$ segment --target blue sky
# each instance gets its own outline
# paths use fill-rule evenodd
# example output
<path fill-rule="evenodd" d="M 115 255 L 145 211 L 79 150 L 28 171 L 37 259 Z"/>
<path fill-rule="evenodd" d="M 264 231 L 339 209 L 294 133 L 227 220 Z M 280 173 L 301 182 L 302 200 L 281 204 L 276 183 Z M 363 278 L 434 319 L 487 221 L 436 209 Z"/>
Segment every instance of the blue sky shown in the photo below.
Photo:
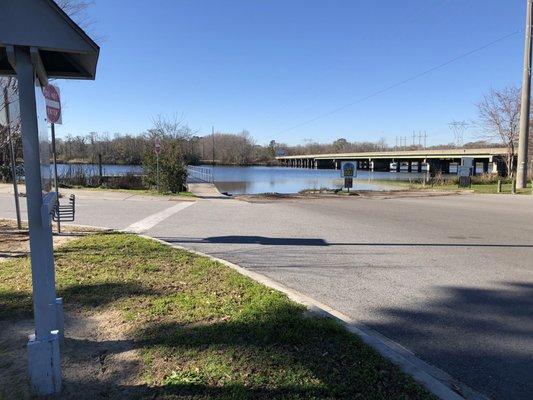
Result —
<path fill-rule="evenodd" d="M 476 117 L 476 103 L 485 91 L 510 85 L 520 85 L 526 0 L 405 0 L 401 1 L 311 0 L 158 0 L 150 1 L 97 0 L 89 13 L 95 21 L 90 30 L 100 38 L 101 52 L 96 81 L 61 81 L 64 125 L 58 131 L 59 135 L 98 132 L 138 134 L 149 128 L 156 115 L 178 116 L 200 135 L 209 133 L 212 125 L 220 132 L 235 132 L 247 129 L 261 145 L 272 140 L 298 145 L 308 139 L 323 142 L 341 137 L 359 141 L 385 139 L 394 146 L 396 136 L 410 136 L 413 131 L 427 131 L 431 144 L 451 142 L 453 138 L 448 123 L 453 120 L 470 120 Z M 516 31 L 511 37 L 406 84 L 307 124 L 301 124 L 366 96 Z M 472 129 L 468 136 L 476 138 Z"/>

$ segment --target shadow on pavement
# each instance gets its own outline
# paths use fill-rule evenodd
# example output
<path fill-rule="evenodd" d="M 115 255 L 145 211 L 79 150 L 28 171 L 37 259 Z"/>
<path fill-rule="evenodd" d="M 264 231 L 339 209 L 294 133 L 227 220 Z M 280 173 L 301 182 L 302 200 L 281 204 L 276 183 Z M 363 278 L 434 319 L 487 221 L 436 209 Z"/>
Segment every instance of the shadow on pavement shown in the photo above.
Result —
<path fill-rule="evenodd" d="M 500 289 L 484 289 L 460 287 L 449 287 L 441 288 L 440 300 L 409 309 L 401 308 L 389 308 L 378 310 L 383 322 L 378 323 L 366 322 L 367 326 L 391 338 L 412 350 L 417 356 L 428 362 L 441 368 L 473 388 L 495 399 L 529 400 L 533 398 L 533 296 L 533 283 L 507 283 Z"/>
<path fill-rule="evenodd" d="M 248 236 L 230 235 L 228 236 L 222 236 L 203 238 L 158 237 L 158 239 L 171 243 L 184 243 L 213 244 L 253 244 L 278 246 L 357 246 L 380 247 L 466 247 L 511 248 L 533 248 L 533 244 L 520 244 L 460 243 L 414 243 L 410 242 L 384 243 L 348 242 L 344 243 L 328 242 L 323 239 L 317 238 L 277 238 L 258 236 Z"/>

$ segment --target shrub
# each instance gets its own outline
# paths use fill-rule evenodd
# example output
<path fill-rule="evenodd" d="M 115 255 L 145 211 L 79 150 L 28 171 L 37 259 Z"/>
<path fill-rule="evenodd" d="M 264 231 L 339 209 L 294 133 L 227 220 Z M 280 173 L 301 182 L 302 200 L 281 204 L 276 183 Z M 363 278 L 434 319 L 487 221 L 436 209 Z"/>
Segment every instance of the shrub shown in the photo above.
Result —
<path fill-rule="evenodd" d="M 175 139 L 167 137 L 161 140 L 161 152 L 159 158 L 159 183 L 157 173 L 157 155 L 152 151 L 147 151 L 144 156 L 143 161 L 143 168 L 145 175 L 145 183 L 151 187 L 158 187 L 158 190 L 163 193 L 169 192 L 176 193 L 184 190 L 187 176 L 187 170 L 181 149 L 180 143 Z"/>
<path fill-rule="evenodd" d="M 484 173 L 484 174 L 472 177 L 472 182 L 475 183 L 489 184 L 499 182 L 497 181 L 503 179 L 497 174 Z"/>
<path fill-rule="evenodd" d="M 143 189 L 147 188 L 146 184 L 142 176 L 137 175 L 130 173 L 123 175 L 119 176 L 115 176 L 103 177 L 101 186 L 106 188 L 113 189 Z"/>
<path fill-rule="evenodd" d="M 5 182 L 11 182 L 12 180 L 11 166 L 6 164 L 7 165 L 0 165 L 0 181 Z"/>

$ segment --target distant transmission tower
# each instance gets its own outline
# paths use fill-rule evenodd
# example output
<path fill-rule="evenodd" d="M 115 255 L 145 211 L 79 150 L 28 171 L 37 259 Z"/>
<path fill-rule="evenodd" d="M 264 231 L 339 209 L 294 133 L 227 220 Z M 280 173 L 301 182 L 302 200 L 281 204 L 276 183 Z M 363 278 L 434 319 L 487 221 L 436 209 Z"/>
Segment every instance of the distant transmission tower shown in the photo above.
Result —
<path fill-rule="evenodd" d="M 464 134 L 467 129 L 469 125 L 467 122 L 463 121 L 455 121 L 455 120 L 447 124 L 451 127 L 450 128 L 454 134 L 454 142 L 457 147 L 462 147 L 464 144 Z"/>

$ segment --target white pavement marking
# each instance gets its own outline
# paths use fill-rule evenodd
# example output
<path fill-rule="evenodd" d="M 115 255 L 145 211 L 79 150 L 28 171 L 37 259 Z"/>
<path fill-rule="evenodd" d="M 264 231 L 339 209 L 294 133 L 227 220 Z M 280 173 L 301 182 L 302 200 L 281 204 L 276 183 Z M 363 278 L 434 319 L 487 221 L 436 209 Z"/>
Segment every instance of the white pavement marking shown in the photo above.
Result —
<path fill-rule="evenodd" d="M 132 224 L 125 229 L 126 232 L 139 233 L 146 231 L 150 229 L 156 225 L 160 223 L 174 214 L 194 204 L 194 202 L 184 202 L 175 205 L 155 214 L 149 216 L 139 221 Z"/>

